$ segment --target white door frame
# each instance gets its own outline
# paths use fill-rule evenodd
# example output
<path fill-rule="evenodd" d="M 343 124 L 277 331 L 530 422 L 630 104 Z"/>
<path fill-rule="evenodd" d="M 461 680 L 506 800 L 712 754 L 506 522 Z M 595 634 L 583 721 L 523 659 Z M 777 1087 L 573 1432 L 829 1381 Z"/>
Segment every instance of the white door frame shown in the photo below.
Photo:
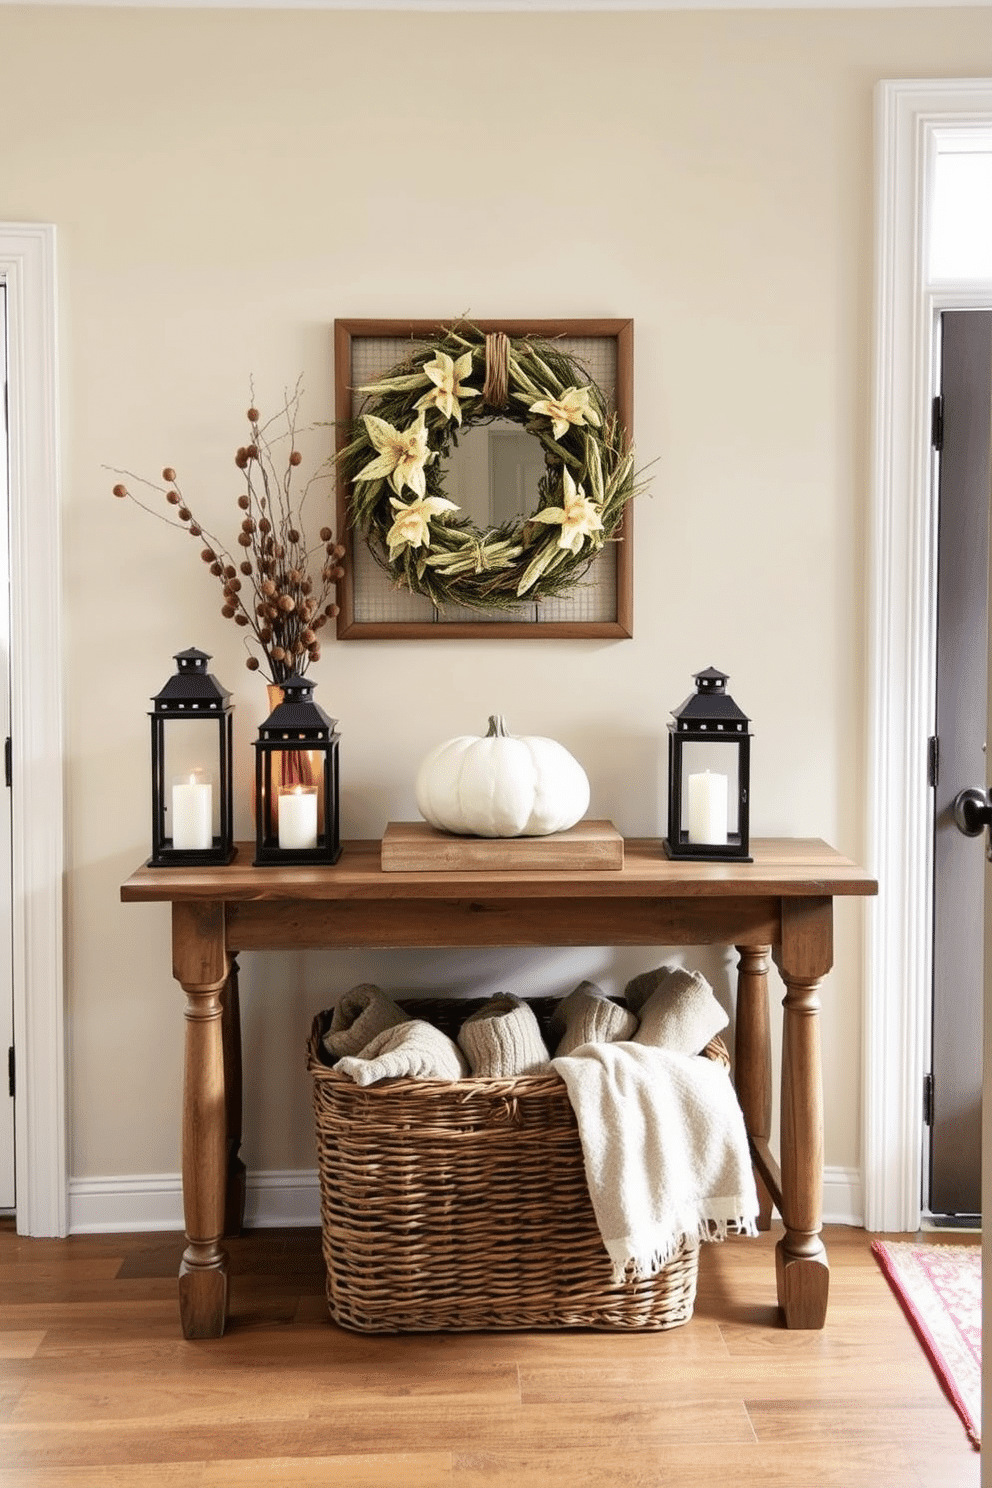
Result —
<path fill-rule="evenodd" d="M 931 981 L 931 798 L 927 780 L 927 741 L 933 730 L 935 661 L 934 590 L 935 558 L 931 483 L 930 404 L 933 386 L 934 326 L 940 308 L 992 305 L 990 285 L 944 287 L 927 283 L 928 236 L 936 143 L 953 131 L 992 126 L 992 79 L 882 81 L 875 91 L 875 347 L 869 551 L 868 794 L 868 861 L 879 882 L 879 898 L 869 901 L 866 946 L 863 1057 L 863 1170 L 865 1225 L 868 1230 L 913 1231 L 921 1221 L 923 1077 L 928 1067 Z"/>
<path fill-rule="evenodd" d="M 7 286 L 9 447 L 12 776 L 12 948 L 17 1076 L 15 1100 L 17 1227 L 20 1234 L 54 1236 L 67 1234 L 68 1190 L 63 942 L 64 817 L 63 794 L 60 511 L 55 230 L 50 224 L 0 224 L 0 276 Z"/>

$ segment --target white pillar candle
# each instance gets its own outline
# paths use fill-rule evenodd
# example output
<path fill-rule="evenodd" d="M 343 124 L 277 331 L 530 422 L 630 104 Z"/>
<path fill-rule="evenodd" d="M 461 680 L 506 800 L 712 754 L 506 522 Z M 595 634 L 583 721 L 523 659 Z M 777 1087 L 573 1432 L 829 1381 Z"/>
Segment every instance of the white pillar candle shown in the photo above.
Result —
<path fill-rule="evenodd" d="M 725 845 L 728 840 L 728 777 L 707 771 L 688 776 L 688 843 L 701 845 Z"/>
<path fill-rule="evenodd" d="M 213 830 L 212 783 L 205 779 L 202 772 L 196 770 L 175 779 L 172 789 L 172 849 L 185 851 L 210 849 L 213 845 Z"/>
<path fill-rule="evenodd" d="M 295 849 L 314 849 L 317 845 L 317 789 L 298 786 L 280 790 L 278 805 L 278 842 L 280 850 Z"/>

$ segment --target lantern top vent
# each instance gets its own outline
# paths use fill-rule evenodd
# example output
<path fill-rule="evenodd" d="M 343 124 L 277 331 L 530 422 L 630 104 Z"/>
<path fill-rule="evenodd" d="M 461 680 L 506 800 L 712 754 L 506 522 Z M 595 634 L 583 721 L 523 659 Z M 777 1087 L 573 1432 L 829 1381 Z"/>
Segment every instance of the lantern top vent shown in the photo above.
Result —
<path fill-rule="evenodd" d="M 697 689 L 672 714 L 678 732 L 724 733 L 738 736 L 749 733 L 747 726 L 750 720 L 726 691 L 728 675 L 711 667 L 694 674 Z"/>
<path fill-rule="evenodd" d="M 333 736 L 337 721 L 331 718 L 313 700 L 314 682 L 294 673 L 281 684 L 283 697 L 260 728 L 259 739 L 266 741 L 284 739 L 325 741 Z"/>
<path fill-rule="evenodd" d="M 194 647 L 175 654 L 177 671 L 152 699 L 155 713 L 181 713 L 219 714 L 227 711 L 231 694 L 205 669 L 211 656 Z"/>
<path fill-rule="evenodd" d="M 210 655 L 194 647 L 191 647 L 174 655 L 174 659 L 178 664 L 178 671 L 183 672 L 196 671 L 205 672 L 207 662 L 211 659 Z"/>

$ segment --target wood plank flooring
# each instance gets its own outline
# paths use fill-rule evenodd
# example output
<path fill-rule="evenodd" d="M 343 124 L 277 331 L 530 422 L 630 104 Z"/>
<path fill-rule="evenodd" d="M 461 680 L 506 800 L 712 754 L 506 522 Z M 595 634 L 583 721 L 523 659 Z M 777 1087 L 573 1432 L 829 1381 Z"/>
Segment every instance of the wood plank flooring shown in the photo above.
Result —
<path fill-rule="evenodd" d="M 538 1333 L 371 1336 L 342 1331 L 328 1321 L 318 1230 L 257 1231 L 229 1242 L 233 1318 L 223 1340 L 184 1341 L 179 1332 L 175 1281 L 183 1240 L 176 1234 L 74 1237 L 61 1241 L 19 1239 L 9 1221 L 0 1221 L 0 1488 L 146 1488 L 302 1485 L 319 1488 L 705 1488 L 745 1482 L 784 1488 L 978 1488 L 980 1462 L 872 1255 L 864 1231 L 834 1227 L 824 1233 L 832 1265 L 830 1311 L 824 1332 L 787 1332 L 777 1318 L 772 1248 L 780 1233 L 703 1247 L 695 1315 L 685 1327 L 658 1334 Z M 976 1238 L 939 1235 L 941 1243 L 978 1243 Z"/>

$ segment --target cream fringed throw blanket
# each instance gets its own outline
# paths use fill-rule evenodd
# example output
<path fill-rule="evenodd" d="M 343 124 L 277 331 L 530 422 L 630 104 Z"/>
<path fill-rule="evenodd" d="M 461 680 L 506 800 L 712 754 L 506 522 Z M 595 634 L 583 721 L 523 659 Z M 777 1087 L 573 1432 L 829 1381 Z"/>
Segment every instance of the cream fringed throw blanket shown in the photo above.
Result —
<path fill-rule="evenodd" d="M 632 1040 L 586 1043 L 567 1056 L 554 1058 L 552 1066 L 563 1078 L 577 1119 L 592 1206 L 618 1284 L 627 1276 L 651 1277 L 672 1258 L 685 1237 L 691 1242 L 724 1238 L 729 1231 L 755 1234 L 758 1205 L 744 1122 L 733 1086 L 723 1066 L 696 1054 L 727 1024 L 727 1016 L 701 975 L 665 966 L 645 975 L 627 989 L 627 1001 L 640 1013 L 640 1025 Z"/>
<path fill-rule="evenodd" d="M 754 1235 L 758 1204 L 742 1115 L 727 1071 L 715 1061 L 631 1042 L 587 1044 L 576 1054 L 553 1060 L 553 1068 L 563 1077 L 577 1118 L 590 1197 L 603 1241 L 612 1261 L 614 1282 L 652 1276 L 673 1257 L 683 1240 L 723 1239 L 730 1230 Z"/>

